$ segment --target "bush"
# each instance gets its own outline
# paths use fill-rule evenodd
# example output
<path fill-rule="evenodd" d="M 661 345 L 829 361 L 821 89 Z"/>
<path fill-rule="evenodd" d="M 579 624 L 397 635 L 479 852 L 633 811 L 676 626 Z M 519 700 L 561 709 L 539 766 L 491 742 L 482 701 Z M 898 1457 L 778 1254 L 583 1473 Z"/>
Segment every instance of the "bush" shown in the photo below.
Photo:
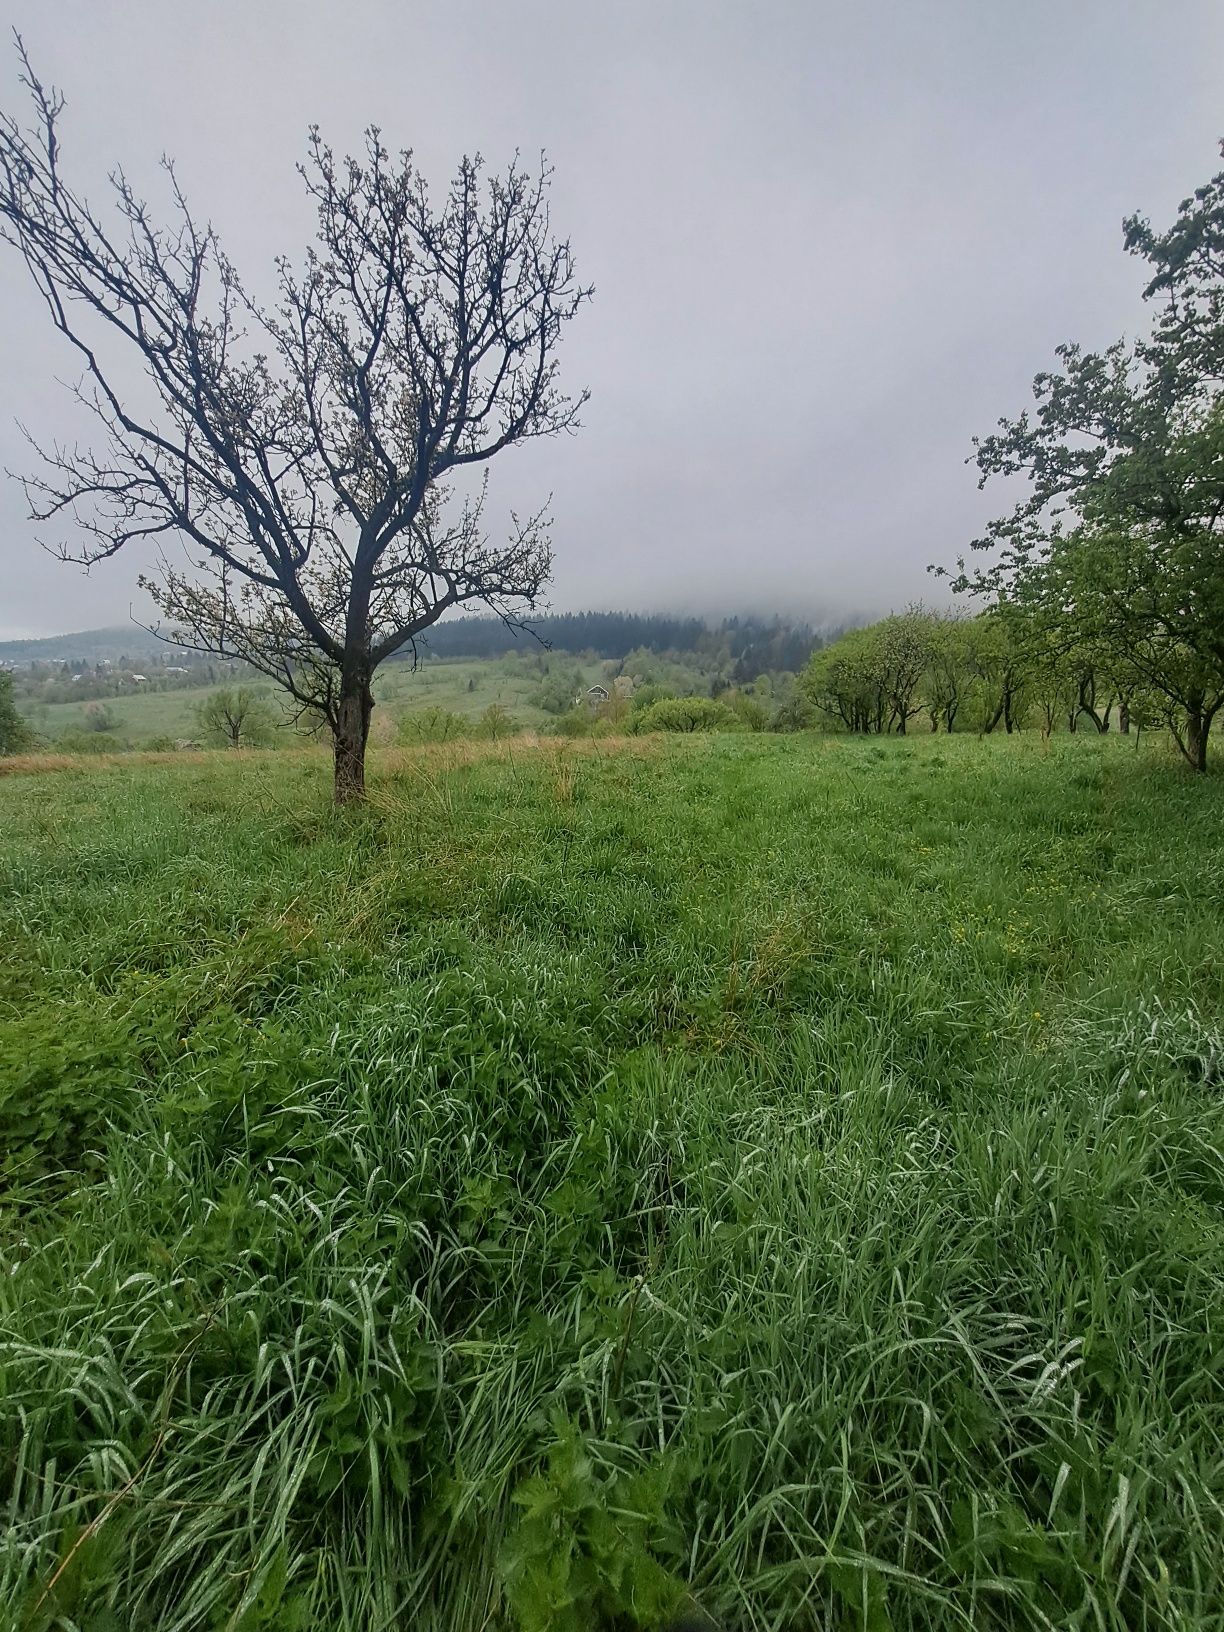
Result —
<path fill-rule="evenodd" d="M 473 723 L 465 717 L 443 708 L 434 706 L 400 716 L 397 724 L 396 739 L 400 746 L 415 746 L 448 742 L 471 736 L 474 730 Z"/>
<path fill-rule="evenodd" d="M 685 697 L 659 700 L 636 716 L 635 728 L 642 732 L 657 731 L 688 733 L 707 731 L 734 731 L 743 729 L 743 723 L 728 704 L 708 698 Z"/>
<path fill-rule="evenodd" d="M 775 732 L 794 732 L 812 729 L 818 724 L 814 705 L 800 693 L 796 693 L 776 709 L 771 719 L 769 729 Z"/>
<path fill-rule="evenodd" d="M 84 731 L 69 731 L 62 734 L 55 742 L 55 748 L 59 751 L 68 754 L 79 754 L 98 755 L 125 751 L 126 744 L 116 736 L 106 732 Z"/>
<path fill-rule="evenodd" d="M 93 733 L 114 733 L 119 723 L 116 713 L 106 704 L 99 701 L 87 704 L 83 712 L 83 730 Z"/>
<path fill-rule="evenodd" d="M 585 706 L 579 705 L 558 718 L 552 728 L 553 734 L 568 738 L 578 738 L 590 736 L 596 723 L 596 718 Z"/>
<path fill-rule="evenodd" d="M 494 703 L 490 705 L 482 714 L 478 723 L 478 734 L 487 739 L 496 741 L 515 734 L 519 727 L 504 705 Z"/>
<path fill-rule="evenodd" d="M 770 722 L 770 712 L 766 705 L 757 697 L 741 691 L 734 691 L 725 694 L 723 701 L 733 712 L 745 729 L 754 732 L 762 732 L 768 729 Z"/>

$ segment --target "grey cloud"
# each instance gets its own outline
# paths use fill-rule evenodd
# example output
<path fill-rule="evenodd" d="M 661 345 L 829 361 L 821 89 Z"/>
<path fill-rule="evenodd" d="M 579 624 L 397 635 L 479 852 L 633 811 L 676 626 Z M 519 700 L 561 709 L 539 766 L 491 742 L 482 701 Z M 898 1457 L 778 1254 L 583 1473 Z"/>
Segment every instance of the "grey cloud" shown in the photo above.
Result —
<path fill-rule="evenodd" d="M 337 148 L 356 146 L 365 123 L 378 122 L 392 146 L 409 145 L 440 186 L 461 152 L 481 149 L 493 165 L 546 148 L 555 166 L 553 212 L 598 294 L 573 327 L 563 356 L 567 382 L 593 389 L 581 437 L 509 454 L 493 469 L 491 514 L 554 494 L 557 604 L 825 611 L 896 604 L 932 591 L 925 564 L 961 551 L 993 507 L 964 463 L 972 435 L 1023 404 L 1032 376 L 1063 337 L 1099 345 L 1142 322 L 1140 268 L 1121 255 L 1120 218 L 1136 206 L 1161 219 L 1215 166 L 1224 15 L 1216 0 L 994 4 L 965 0 L 857 4 L 590 3 L 324 4 L 320 0 L 173 8 L 147 0 L 18 0 L 11 8 L 41 71 L 67 92 L 64 165 L 100 201 L 107 167 L 118 162 L 156 194 L 158 155 L 172 152 L 194 207 L 213 218 L 252 287 L 267 290 L 273 254 L 300 251 L 312 223 L 293 169 L 313 120 Z M 18 488 L 0 489 L 0 634 L 41 633 L 120 620 L 139 602 L 135 557 L 100 566 L 88 580 L 37 551 Z M 14 417 L 51 436 L 73 422 L 53 379 L 73 370 L 11 253 L 0 260 L 0 463 L 28 466 Z M 17 104 L 16 67 L 0 58 L 0 101 Z"/>

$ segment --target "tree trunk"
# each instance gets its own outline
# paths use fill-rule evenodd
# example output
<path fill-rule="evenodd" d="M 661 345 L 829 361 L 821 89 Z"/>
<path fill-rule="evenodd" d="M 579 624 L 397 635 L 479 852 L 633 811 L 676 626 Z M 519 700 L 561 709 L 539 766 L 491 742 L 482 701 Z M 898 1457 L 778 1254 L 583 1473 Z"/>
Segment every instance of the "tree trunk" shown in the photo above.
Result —
<path fill-rule="evenodd" d="M 1209 728 L 1209 721 L 1200 709 L 1188 714 L 1185 745 L 1183 751 L 1188 761 L 1196 772 L 1204 772 L 1206 768 L 1207 744 Z"/>
<path fill-rule="evenodd" d="M 365 757 L 373 699 L 370 688 L 370 675 L 366 669 L 356 669 L 342 674 L 341 692 L 333 727 L 334 769 L 334 798 L 337 805 L 359 802 L 365 794 Z"/>
<path fill-rule="evenodd" d="M 1185 713 L 1185 734 L 1178 730 L 1175 720 L 1170 721 L 1172 732 L 1180 750 L 1187 761 L 1196 772 L 1201 773 L 1207 769 L 1207 751 L 1209 734 L 1214 715 L 1219 705 L 1219 699 L 1210 704 L 1201 692 L 1190 696 Z"/>

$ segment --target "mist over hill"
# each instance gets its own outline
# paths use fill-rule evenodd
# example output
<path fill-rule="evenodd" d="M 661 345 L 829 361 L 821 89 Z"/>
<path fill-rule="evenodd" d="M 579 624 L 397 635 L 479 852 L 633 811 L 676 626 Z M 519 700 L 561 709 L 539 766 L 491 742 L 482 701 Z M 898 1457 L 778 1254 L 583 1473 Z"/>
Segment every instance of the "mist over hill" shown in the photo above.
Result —
<path fill-rule="evenodd" d="M 844 629 L 865 621 L 858 617 L 789 620 L 777 616 L 746 615 L 712 618 L 684 614 L 587 611 L 540 615 L 519 627 L 492 616 L 462 616 L 440 622 L 419 639 L 418 655 L 422 658 L 494 657 L 543 645 L 563 651 L 589 651 L 602 658 L 623 658 L 635 649 L 693 651 L 708 645 L 712 639 L 726 645 L 737 658 L 750 647 L 770 648 L 769 668 L 798 669 L 813 649 Z M 22 667 L 34 663 L 94 664 L 169 658 L 184 649 L 133 623 L 37 638 L 0 641 L 0 666 Z M 411 660 L 412 652 L 405 650 L 403 660 Z"/>

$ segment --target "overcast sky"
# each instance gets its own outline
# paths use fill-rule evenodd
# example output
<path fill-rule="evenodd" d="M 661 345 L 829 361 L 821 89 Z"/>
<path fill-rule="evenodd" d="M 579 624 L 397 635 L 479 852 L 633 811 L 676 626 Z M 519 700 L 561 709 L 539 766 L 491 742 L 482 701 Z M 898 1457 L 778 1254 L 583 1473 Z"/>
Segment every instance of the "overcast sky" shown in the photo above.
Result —
<path fill-rule="evenodd" d="M 294 167 L 313 121 L 336 149 L 354 148 L 372 121 L 392 147 L 409 146 L 440 189 L 462 153 L 480 150 L 494 167 L 545 148 L 554 164 L 553 215 L 597 295 L 570 327 L 562 355 L 566 385 L 592 389 L 580 437 L 507 452 L 493 464 L 490 514 L 553 494 L 556 606 L 831 612 L 885 609 L 937 589 L 925 565 L 954 558 L 1001 501 L 976 492 L 969 439 L 1025 405 L 1032 377 L 1063 338 L 1099 346 L 1142 323 L 1142 266 L 1121 252 L 1121 218 L 1136 208 L 1162 222 L 1216 168 L 1224 121 L 1224 4 L 1219 0 L 672 0 L 200 0 L 9 0 L 38 70 L 68 96 L 61 137 L 64 172 L 99 203 L 112 163 L 154 191 L 158 156 L 172 154 L 195 212 L 212 218 L 250 287 L 266 289 L 275 253 L 301 254 L 312 224 Z M 39 551 L 19 487 L 0 488 L 0 638 L 90 628 L 144 613 L 133 557 L 102 564 L 88 577 Z M 68 420 L 59 378 L 74 378 L 73 358 L 49 326 L 15 255 L 0 245 L 0 465 L 28 467 L 16 419 L 52 437 Z M 0 55 L 0 106 L 19 105 L 15 62 Z"/>

